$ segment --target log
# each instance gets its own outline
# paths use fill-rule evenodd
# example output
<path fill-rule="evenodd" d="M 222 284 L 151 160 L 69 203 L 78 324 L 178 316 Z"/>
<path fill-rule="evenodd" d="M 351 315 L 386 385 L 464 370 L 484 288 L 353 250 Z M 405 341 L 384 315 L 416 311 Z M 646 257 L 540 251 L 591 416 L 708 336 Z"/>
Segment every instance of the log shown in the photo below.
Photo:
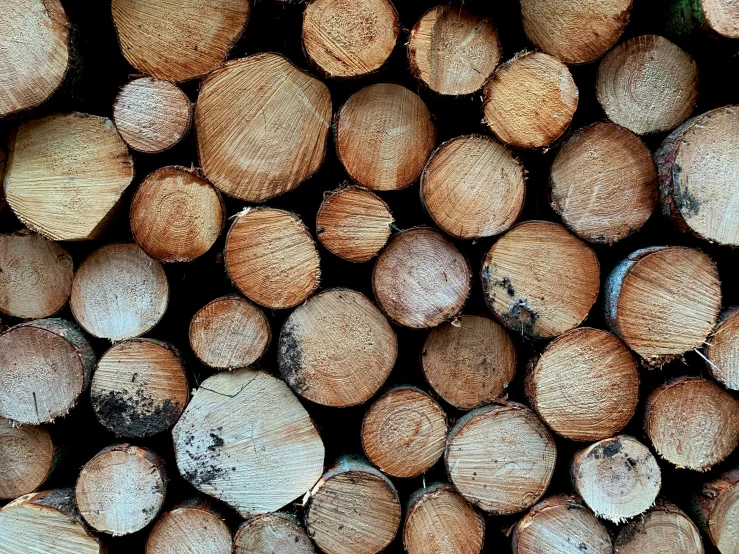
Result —
<path fill-rule="evenodd" d="M 93 409 L 99 422 L 117 437 L 136 438 L 147 437 L 168 430 L 177 422 L 189 399 L 188 381 L 181 356 L 171 344 L 145 338 L 127 340 L 115 344 L 101 356 L 91 382 L 90 398 Z"/>
<path fill-rule="evenodd" d="M 481 273 L 484 298 L 488 307 L 506 327 L 530 339 L 553 338 L 579 325 L 587 316 L 598 295 L 600 284 L 600 274 L 598 258 L 591 248 L 560 225 L 545 221 L 527 221 L 517 225 L 500 238 L 490 249 L 484 259 Z"/>
<path fill-rule="evenodd" d="M 226 269 L 233 283 L 246 297 L 260 305 L 274 309 L 291 308 L 303 302 L 318 288 L 320 276 L 320 262 L 315 243 L 310 233 L 299 217 L 291 212 L 271 208 L 245 209 L 236 215 L 226 238 L 224 257 Z"/>
<path fill-rule="evenodd" d="M 437 94 L 457 96 L 471 94 L 479 90 L 494 71 L 501 58 L 501 48 L 497 30 L 491 19 L 470 14 L 466 9 L 450 5 L 440 5 L 432 8 L 425 12 L 412 29 L 407 46 L 410 68 L 413 75 Z"/>
<path fill-rule="evenodd" d="M 437 225 L 449 235 L 463 239 L 476 239 L 500 234 L 510 228 L 520 215 L 523 208 L 525 196 L 525 171 L 523 166 L 510 150 L 484 135 L 468 135 L 454 138 L 442 144 L 431 156 L 422 172 L 420 184 L 421 200 L 426 210 Z"/>
<path fill-rule="evenodd" d="M 673 504 L 662 499 L 658 499 L 656 505 L 646 513 L 630 522 L 620 530 L 614 542 L 615 554 L 640 554 L 654 552 L 693 554 L 704 554 L 703 544 L 697 527 L 686 514 Z"/>
<path fill-rule="evenodd" d="M 462 315 L 455 324 L 444 323 L 432 330 L 425 342 L 421 355 L 421 365 L 426 380 L 436 393 L 448 403 L 461 410 L 467 410 L 499 400 L 503 397 L 516 372 L 516 353 L 513 343 L 504 328 L 491 319 L 485 317 L 469 315 Z"/>
<path fill-rule="evenodd" d="M 182 90 L 171 82 L 150 77 L 143 77 L 132 80 L 121 88 L 113 104 L 113 119 L 120 135 L 130 148 L 140 152 L 152 154 L 163 152 L 177 145 L 187 134 L 191 127 L 193 111 L 192 103 Z"/>
<path fill-rule="evenodd" d="M 213 368 L 230 370 L 248 366 L 260 359 L 267 349 L 271 339 L 271 331 L 269 321 L 261 309 L 247 300 L 237 295 L 228 295 L 209 302 L 194 315 L 189 328 L 189 342 L 194 353 L 201 362 Z"/>
<path fill-rule="evenodd" d="M 403 530 L 403 544 L 408 554 L 444 554 L 452 552 L 456 554 L 479 554 L 483 546 L 485 535 L 485 522 L 482 516 L 457 493 L 452 485 L 445 483 L 436 483 L 412 493 L 408 505 Z"/>
<path fill-rule="evenodd" d="M 193 498 L 178 505 L 162 514 L 150 531 L 145 545 L 145 554 L 232 554 L 233 541 L 230 529 L 208 501 L 200 498 Z"/>
<path fill-rule="evenodd" d="M 238 38 L 242 35 L 250 15 L 250 1 L 244 0 L 149 0 L 145 3 L 135 0 L 112 0 L 113 21 L 122 53 L 130 64 L 140 72 L 162 79 L 175 82 L 187 81 L 207 74 L 219 67 L 225 60 Z"/>
<path fill-rule="evenodd" d="M 709 481 L 705 482 L 693 497 L 693 505 L 695 520 L 722 554 L 736 554 L 739 550 L 739 468 L 734 468 Z"/>
<path fill-rule="evenodd" d="M 325 248 L 338 257 L 354 262 L 365 262 L 375 257 L 385 245 L 392 231 L 394 219 L 387 204 L 377 195 L 366 189 L 356 186 L 349 186 L 332 191 L 325 196 L 318 210 L 316 218 L 316 235 Z"/>
<path fill-rule="evenodd" d="M 284 382 L 263 372 L 249 369 L 240 369 L 233 372 L 217 373 L 202 382 L 172 432 L 177 465 L 181 475 L 201 492 L 227 503 L 244 517 L 278 510 L 307 492 L 323 473 L 324 453 L 323 443 L 308 413 Z"/>
<path fill-rule="evenodd" d="M 377 259 L 372 274 L 372 285 L 375 296 L 382 310 L 397 324 L 413 328 L 427 328 L 434 327 L 459 314 L 470 292 L 472 277 L 468 262 L 455 246 L 439 233 L 430 227 L 417 227 L 397 233 Z"/>
<path fill-rule="evenodd" d="M 542 422 L 524 405 L 511 402 L 500 405 L 490 405 L 475 409 L 459 419 L 449 434 L 444 455 L 447 475 L 459 493 L 469 502 L 492 515 L 504 515 L 516 513 L 529 508 L 540 499 L 548 487 L 552 477 L 556 461 L 556 446 L 551 435 Z"/>
<path fill-rule="evenodd" d="M 428 109 L 421 98 L 409 90 L 399 85 L 386 83 L 380 83 L 364 87 L 350 97 L 342 106 L 336 116 L 334 130 L 337 156 L 353 181 L 372 190 L 398 190 L 410 186 L 420 175 L 424 165 L 435 145 L 436 132 Z"/>
<path fill-rule="evenodd" d="M 551 206 L 570 230 L 584 240 L 595 243 L 612 244 L 625 238 L 638 231 L 652 215 L 657 203 L 657 171 L 650 151 L 637 135 L 622 127 L 611 123 L 594 123 L 575 132 L 562 146 L 552 164 L 549 181 Z"/>
<path fill-rule="evenodd" d="M 325 554 L 375 554 L 386 548 L 397 534 L 401 517 L 401 507 L 398 493 L 391 481 L 363 459 L 346 457 L 338 460 L 334 466 L 327 471 L 311 491 L 306 507 L 305 521 L 309 536 Z"/>
<path fill-rule="evenodd" d="M 707 368 L 710 375 L 728 389 L 739 390 L 739 307 L 726 309 L 720 316 L 718 322 L 709 339 L 705 349 L 705 356 L 707 360 Z"/>
<path fill-rule="evenodd" d="M 579 103 L 579 91 L 567 66 L 554 57 L 542 52 L 522 52 L 498 68 L 494 75 L 484 86 L 483 109 L 486 124 L 498 139 L 516 148 L 526 149 L 545 148 L 560 138 L 569 126 Z"/>
<path fill-rule="evenodd" d="M 596 80 L 596 91 L 598 100 L 610 120 L 640 135 L 668 131 L 676 127 L 686 119 L 694 109 L 698 95 L 698 66 L 690 55 L 665 38 L 657 35 L 641 35 L 621 43 L 607 54 L 600 63 Z"/>
<path fill-rule="evenodd" d="M 739 445 L 739 402 L 728 392 L 711 381 L 699 378 L 683 377 L 670 380 L 653 391 L 645 402 L 645 429 L 657 452 L 660 456 L 678 467 L 699 471 L 706 471 L 722 461 Z"/>
<path fill-rule="evenodd" d="M 329 78 L 347 78 L 356 77 L 377 71 L 383 66 L 394 49 L 400 32 L 399 18 L 391 0 L 314 0 L 307 3 L 303 13 L 302 36 L 303 48 L 309 60 L 314 64 Z"/>
<path fill-rule="evenodd" d="M 709 26 L 716 32 L 724 37 L 733 38 L 739 38 L 739 7 L 731 0 L 700 0 L 700 5 L 704 16 Z"/>
<path fill-rule="evenodd" d="M 14 426 L 11 422 L 0 420 L 0 466 L 3 470 L 0 474 L 0 499 L 14 499 L 39 489 L 48 479 L 55 466 L 59 451 L 46 428 L 32 425 Z"/>
<path fill-rule="evenodd" d="M 625 521 L 644 512 L 654 505 L 661 486 L 661 472 L 656 460 L 647 447 L 629 435 L 618 435 L 592 444 L 578 451 L 574 455 L 571 467 L 572 485 L 588 506 L 599 517 L 617 523 Z"/>
<path fill-rule="evenodd" d="M 717 269 L 708 256 L 696 249 L 681 247 L 651 247 L 635 251 L 616 266 L 607 279 L 604 294 L 604 308 L 606 321 L 611 330 L 621 338 L 631 350 L 637 353 L 648 366 L 656 367 L 702 345 L 715 325 L 721 306 L 721 286 Z"/>
<path fill-rule="evenodd" d="M 32 424 L 49 423 L 66 414 L 76 405 L 80 397 L 87 388 L 96 358 L 94 351 L 77 325 L 62 319 L 50 318 L 20 324 L 10 328 L 0 336 L 0 389 L 0 416 L 21 424 Z"/>
<path fill-rule="evenodd" d="M 209 181 L 222 192 L 248 202 L 261 202 L 288 192 L 315 173 L 322 163 L 326 153 L 326 145 L 332 113 L 331 95 L 324 84 L 301 70 L 280 54 L 262 53 L 229 62 L 209 75 L 201 85 L 195 112 L 198 151 L 202 170 Z"/>
<path fill-rule="evenodd" d="M 3 181 L 4 183 L 6 164 L 7 160 L 7 156 L 4 149 L 0 147 L 0 212 L 6 207 L 7 203 L 5 197 L 4 188 Z"/>
<path fill-rule="evenodd" d="M 628 23 L 633 0 L 616 0 L 605 2 L 598 0 L 522 0 L 521 9 L 524 31 L 536 47 L 568 64 L 584 64 L 595 60 L 601 56 L 615 44 L 623 33 Z"/>
<path fill-rule="evenodd" d="M 376 400 L 367 410 L 362 421 L 361 432 L 362 447 L 369 461 L 384 473 L 392 477 L 407 478 L 419 476 L 429 470 L 443 455 L 448 428 L 446 415 L 437 402 L 423 391 L 415 387 L 402 386 L 392 388 Z"/>
<path fill-rule="evenodd" d="M 109 244 L 93 252 L 79 267 L 74 278 L 70 300 L 71 311 L 78 323 L 91 335 L 116 341 L 140 336 L 149 331 L 158 323 L 166 311 L 169 300 L 169 287 L 166 275 L 160 263 L 149 256 L 135 244 Z"/>
<path fill-rule="evenodd" d="M 16 233 L 0 235 L 0 311 L 10 316 L 25 319 L 45 318 L 54 315 L 63 308 L 70 296 L 73 276 L 73 260 L 67 251 L 56 243 L 49 241 L 40 235 L 24 230 Z"/>
<path fill-rule="evenodd" d="M 74 112 L 21 123 L 9 142 L 9 153 L 4 184 L 6 199 L 13 211 L 25 226 L 53 240 L 86 240 L 99 238 L 119 202 L 123 193 L 133 179 L 133 161 L 125 144 L 108 118 Z M 38 182 L 44 182 L 43 191 L 39 190 Z"/>
<path fill-rule="evenodd" d="M 233 554 L 271 554 L 275 553 L 308 554 L 316 554 L 313 544 L 303 528 L 298 523 L 294 516 L 277 512 L 251 516 L 239 526 L 235 536 Z"/>
<path fill-rule="evenodd" d="M 131 204 L 130 213 L 131 230 L 135 240 L 148 255 L 163 262 L 184 262 L 191 261 L 204 254 L 213 246 L 225 225 L 226 208 L 218 191 L 194 171 L 178 166 L 168 166 L 156 170 L 147 176 L 136 191 Z"/>
<path fill-rule="evenodd" d="M 679 229 L 688 231 L 705 240 L 728 246 L 739 246 L 739 226 L 737 222 L 735 203 L 739 190 L 739 183 L 729 176 L 739 169 L 739 147 L 731 141 L 739 131 L 739 106 L 725 106 L 705 113 L 689 120 L 668 136 L 654 155 L 658 170 L 662 213 L 673 221 Z"/>
<path fill-rule="evenodd" d="M 607 438 L 621 431 L 634 415 L 639 399 L 639 374 L 637 362 L 623 343 L 616 336 L 598 329 L 582 327 L 567 332 L 555 339 L 530 363 L 524 384 L 525 392 L 531 406 L 548 426 L 556 433 L 571 440 L 582 441 L 594 441 Z"/>

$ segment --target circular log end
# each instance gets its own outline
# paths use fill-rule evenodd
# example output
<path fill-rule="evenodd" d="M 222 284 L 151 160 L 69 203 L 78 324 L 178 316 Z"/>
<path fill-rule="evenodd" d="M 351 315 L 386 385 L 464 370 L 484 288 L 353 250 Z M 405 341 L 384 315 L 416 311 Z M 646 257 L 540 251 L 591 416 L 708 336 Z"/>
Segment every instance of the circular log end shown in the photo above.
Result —
<path fill-rule="evenodd" d="M 303 528 L 298 525 L 290 516 L 277 513 L 270 513 L 249 517 L 240 526 L 235 534 L 233 554 L 287 553 L 296 554 L 316 554 L 313 544 Z"/>
<path fill-rule="evenodd" d="M 708 363 L 708 369 L 714 379 L 720 382 L 730 390 L 739 390 L 739 347 L 739 308 L 733 308 L 728 310 L 721 316 L 717 325 L 708 341 L 705 352 Z"/>
<path fill-rule="evenodd" d="M 711 28 L 721 35 L 731 38 L 739 38 L 739 6 L 731 0 L 701 0 L 702 10 L 707 22 Z"/>
<path fill-rule="evenodd" d="M 151 529 L 146 544 L 146 554 L 176 554 L 182 552 L 197 554 L 232 554 L 233 542 L 231 532 L 225 522 L 213 511 L 197 507 L 181 506 L 164 513 Z"/>
<path fill-rule="evenodd" d="M 658 500 L 657 505 L 641 517 L 630 522 L 620 530 L 614 542 L 615 554 L 641 554 L 651 552 L 679 552 L 685 554 L 705 554 L 699 530 L 686 514 L 669 502 Z"/>
<path fill-rule="evenodd" d="M 49 433 L 44 427 L 27 425 L 20 427 L 13 426 L 10 422 L 0 421 L 0 466 L 3 470 L 0 474 L 0 499 L 14 499 L 31 492 L 40 487 L 50 475 L 55 459 L 56 449 Z"/>

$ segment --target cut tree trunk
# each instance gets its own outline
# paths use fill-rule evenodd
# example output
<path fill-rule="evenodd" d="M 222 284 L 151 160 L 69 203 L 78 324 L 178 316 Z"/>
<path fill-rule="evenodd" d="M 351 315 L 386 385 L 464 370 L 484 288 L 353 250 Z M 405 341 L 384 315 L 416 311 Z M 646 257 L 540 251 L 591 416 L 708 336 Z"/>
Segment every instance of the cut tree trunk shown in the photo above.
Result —
<path fill-rule="evenodd" d="M 298 523 L 294 517 L 287 514 L 277 513 L 269 513 L 249 517 L 240 525 L 235 535 L 233 554 L 271 554 L 275 553 L 306 554 L 315 554 L 315 550 L 311 541 L 306 532 Z"/>
<path fill-rule="evenodd" d="M 14 499 L 36 490 L 46 482 L 54 468 L 59 450 L 54 443 L 50 434 L 44 427 L 27 425 L 21 426 L 15 426 L 8 421 L 0 420 L 0 467 L 4 469 L 0 473 L 0 499 Z"/>
<path fill-rule="evenodd" d="M 199 158 L 204 174 L 213 185 L 228 195 L 250 202 L 261 202 L 292 190 L 318 170 L 324 159 L 332 112 L 331 94 L 324 84 L 301 70 L 280 54 L 262 53 L 229 62 L 209 75 L 201 84 L 195 114 Z"/>
<path fill-rule="evenodd" d="M 723 36 L 730 38 L 739 38 L 739 6 L 732 0 L 700 0 L 700 4 L 705 18 L 708 24 L 714 31 Z"/>
<path fill-rule="evenodd" d="M 178 469 L 183 477 L 199 490 L 228 504 L 244 516 L 275 511 L 304 494 L 315 484 L 323 472 L 324 454 L 323 443 L 308 413 L 284 382 L 263 372 L 249 369 L 240 369 L 233 372 L 222 372 L 207 378 L 196 392 L 172 432 Z"/>
<path fill-rule="evenodd" d="M 74 317 L 87 332 L 96 337 L 105 338 L 116 341 L 140 336 L 152 329 L 160 320 L 166 311 L 169 300 L 169 287 L 166 275 L 160 263 L 149 256 L 135 244 L 110 244 L 93 252 L 78 268 L 73 282 L 70 305 Z"/>
<path fill-rule="evenodd" d="M 7 204 L 4 189 L 5 189 L 4 184 L 6 164 L 7 160 L 7 156 L 4 150 L 0 147 L 0 212 L 5 208 Z"/>
<path fill-rule="evenodd" d="M 231 531 L 224 521 L 220 514 L 213 509 L 209 501 L 199 498 L 194 498 L 180 504 L 163 514 L 154 525 L 149 533 L 145 549 L 145 554 L 232 554 L 233 541 Z"/>
<path fill-rule="evenodd" d="M 484 135 L 468 135 L 455 138 L 441 145 L 430 157 L 421 175 L 420 188 L 422 203 L 436 224 L 449 235 L 464 239 L 475 239 L 492 236 L 503 232 L 512 226 L 522 212 L 525 196 L 525 171 L 523 166 L 510 150 Z"/>
<path fill-rule="evenodd" d="M 704 483 L 693 499 L 693 506 L 697 522 L 722 554 L 739 554 L 739 467 L 730 470 L 710 481 Z"/>
<path fill-rule="evenodd" d="M 615 554 L 673 553 L 690 554 L 705 554 L 699 530 L 686 514 L 673 504 L 664 500 L 658 500 L 656 504 L 652 509 L 642 516 L 633 520 L 620 530 L 614 542 Z"/>
<path fill-rule="evenodd" d="M 401 508 L 399 496 L 393 484 L 386 476 L 362 459 L 344 457 L 325 473 L 316 486 L 311 490 L 306 509 L 306 527 L 311 538 L 325 554 L 376 554 L 388 546 L 397 533 L 401 518 Z"/>
<path fill-rule="evenodd" d="M 598 295 L 600 284 L 600 274 L 598 258 L 591 248 L 560 225 L 545 221 L 527 221 L 516 226 L 497 241 L 484 258 L 482 270 L 482 281 L 484 297 L 489 308 L 509 329 L 531 339 L 539 339 L 555 337 L 579 325 L 587 316 Z"/>
<path fill-rule="evenodd" d="M 9 154 L 4 185 L 7 202 L 25 226 L 54 240 L 84 240 L 97 238 L 101 234 L 118 204 L 123 193 L 133 179 L 133 161 L 125 144 L 110 119 L 74 112 L 22 123 L 9 141 Z M 44 183 L 43 189 L 39 189 L 39 181 Z"/>
<path fill-rule="evenodd" d="M 49 241 L 40 235 L 25 231 L 0 236 L 0 311 L 10 316 L 26 319 L 34 319 L 50 317 L 58 312 L 63 308 L 70 296 L 73 276 L 73 261 L 68 252 L 56 243 Z"/>
<path fill-rule="evenodd" d="M 483 110 L 485 121 L 492 132 L 498 139 L 517 148 L 530 149 L 547 147 L 562 136 L 570 124 L 579 102 L 579 91 L 567 66 L 555 58 L 542 52 L 522 52 L 498 68 L 493 76 L 484 86 Z"/>
<path fill-rule="evenodd" d="M 719 321 L 708 340 L 705 350 L 705 356 L 707 360 L 707 368 L 712 377 L 731 390 L 739 390 L 739 306 L 725 310 L 721 315 Z"/>

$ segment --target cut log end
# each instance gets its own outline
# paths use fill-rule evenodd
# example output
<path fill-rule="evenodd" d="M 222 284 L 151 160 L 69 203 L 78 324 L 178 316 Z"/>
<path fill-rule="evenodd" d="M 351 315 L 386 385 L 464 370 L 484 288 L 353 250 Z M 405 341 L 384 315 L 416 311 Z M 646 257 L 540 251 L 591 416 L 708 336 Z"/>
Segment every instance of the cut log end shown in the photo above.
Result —
<path fill-rule="evenodd" d="M 13 426 L 10 422 L 0 421 L 0 466 L 3 470 L 0 474 L 0 499 L 14 499 L 38 489 L 49 477 L 54 465 L 57 450 L 48 431 L 44 427 L 27 425 L 20 427 Z"/>
<path fill-rule="evenodd" d="M 674 505 L 666 501 L 658 500 L 656 506 L 641 517 L 635 519 L 622 528 L 614 542 L 615 554 L 640 554 L 652 552 L 679 552 L 683 554 L 705 554 L 699 530 L 686 514 Z"/>
<path fill-rule="evenodd" d="M 700 490 L 695 494 L 693 503 L 697 522 L 707 534 L 713 543 L 721 553 L 736 554 L 739 550 L 739 467 L 726 472 L 715 479 L 704 483 Z"/>
<path fill-rule="evenodd" d="M 739 308 L 732 308 L 725 311 L 721 316 L 717 325 L 708 341 L 705 351 L 705 355 L 708 361 L 708 370 L 713 378 L 720 382 L 730 390 L 739 390 Z"/>
<path fill-rule="evenodd" d="M 232 554 L 233 542 L 230 529 L 219 515 L 205 506 L 194 506 L 182 505 L 164 513 L 158 520 L 151 530 L 146 543 L 146 554 L 177 554 L 185 552 L 193 554 Z"/>
<path fill-rule="evenodd" d="M 274 553 L 309 554 L 316 554 L 313 544 L 303 528 L 289 515 L 278 513 L 271 513 L 248 517 L 240 526 L 235 534 L 233 554 L 269 554 Z"/>
<path fill-rule="evenodd" d="M 739 38 L 739 6 L 731 0 L 700 0 L 703 13 L 709 26 L 719 34 L 729 38 Z"/>

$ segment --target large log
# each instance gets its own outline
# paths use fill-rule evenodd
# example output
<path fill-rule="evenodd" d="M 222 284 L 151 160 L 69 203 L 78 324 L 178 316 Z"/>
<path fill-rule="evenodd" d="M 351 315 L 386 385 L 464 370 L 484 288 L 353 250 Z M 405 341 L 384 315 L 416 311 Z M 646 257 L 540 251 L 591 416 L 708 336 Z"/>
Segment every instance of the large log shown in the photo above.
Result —
<path fill-rule="evenodd" d="M 735 307 L 726 310 L 722 313 L 716 326 L 708 340 L 705 350 L 705 356 L 707 360 L 707 368 L 712 377 L 721 383 L 727 388 L 733 390 L 739 390 L 739 308 Z"/>
<path fill-rule="evenodd" d="M 0 467 L 4 469 L 0 473 L 0 499 L 14 499 L 34 491 L 43 485 L 50 476 L 57 461 L 59 451 L 46 427 L 29 425 L 17 426 L 8 421 L 0 420 Z"/>
<path fill-rule="evenodd" d="M 249 516 L 239 527 L 235 535 L 233 554 L 276 554 L 280 553 L 291 554 L 316 554 L 313 544 L 303 528 L 298 523 L 294 517 L 287 514 L 283 514 L 279 512 Z"/>
<path fill-rule="evenodd" d="M 696 521 L 699 525 L 722 554 L 739 554 L 739 468 L 734 468 L 703 484 L 693 498 L 693 505 Z"/>
<path fill-rule="evenodd" d="M 630 522 L 620 530 L 614 542 L 615 554 L 673 553 L 690 554 L 705 554 L 699 530 L 686 514 L 673 504 L 662 499 L 658 499 L 656 505 L 646 513 Z"/>
<path fill-rule="evenodd" d="M 223 519 L 207 500 L 199 498 L 194 498 L 181 503 L 164 513 L 156 522 L 149 533 L 145 548 L 145 554 L 232 554 L 233 541 L 231 531 Z M 240 554 L 237 549 L 236 554 Z"/>

